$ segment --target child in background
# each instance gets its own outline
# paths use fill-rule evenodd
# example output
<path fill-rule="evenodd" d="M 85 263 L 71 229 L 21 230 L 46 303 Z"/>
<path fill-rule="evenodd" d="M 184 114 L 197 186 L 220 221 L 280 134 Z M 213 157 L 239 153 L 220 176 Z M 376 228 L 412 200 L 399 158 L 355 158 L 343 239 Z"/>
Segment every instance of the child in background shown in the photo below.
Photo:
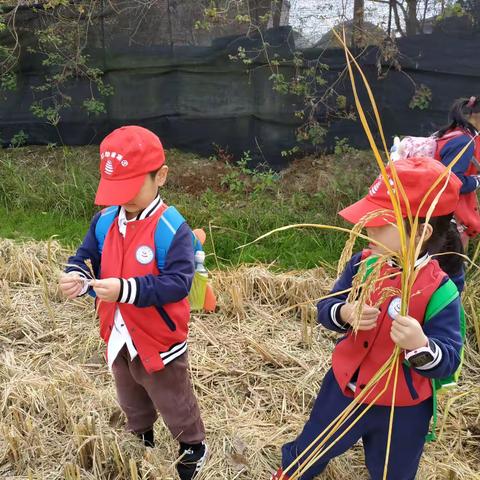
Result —
<path fill-rule="evenodd" d="M 460 192 L 462 196 L 455 217 L 462 235 L 462 240 L 466 251 L 469 237 L 473 237 L 480 233 L 480 215 L 476 193 L 480 188 L 480 138 L 478 134 L 480 127 L 480 97 L 472 96 L 473 97 L 456 99 L 449 112 L 449 123 L 434 134 L 437 138 L 437 151 L 435 157 L 447 166 L 454 160 L 464 147 L 468 145 L 467 149 L 451 169 L 463 183 Z"/>

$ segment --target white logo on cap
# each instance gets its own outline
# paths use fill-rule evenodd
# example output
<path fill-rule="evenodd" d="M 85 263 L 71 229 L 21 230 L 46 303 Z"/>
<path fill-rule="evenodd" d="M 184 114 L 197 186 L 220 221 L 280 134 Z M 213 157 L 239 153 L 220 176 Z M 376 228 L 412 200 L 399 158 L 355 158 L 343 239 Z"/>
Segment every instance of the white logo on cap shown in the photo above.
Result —
<path fill-rule="evenodd" d="M 152 249 L 148 246 L 144 245 L 139 247 L 136 252 L 136 260 L 140 263 L 144 265 L 149 264 L 154 258 L 154 253 Z"/>
<path fill-rule="evenodd" d="M 389 182 L 392 188 L 394 194 L 395 192 L 396 194 L 395 188 L 395 184 L 393 180 L 394 179 L 389 178 Z M 390 196 L 390 192 L 391 191 L 387 190 L 387 195 Z"/>
<path fill-rule="evenodd" d="M 369 191 L 370 196 L 375 196 L 380 188 L 383 182 L 383 177 L 380 176 L 370 188 Z M 389 183 L 393 188 L 394 186 L 394 182 L 390 177 L 389 179 Z M 389 194 L 389 192 L 387 189 L 387 194 Z"/>
<path fill-rule="evenodd" d="M 106 174 L 111 175 L 112 175 L 114 170 L 112 161 L 110 160 L 108 160 L 105 165 L 105 169 L 104 170 Z"/>
<path fill-rule="evenodd" d="M 393 298 L 389 305 L 388 310 L 388 314 L 394 321 L 399 314 L 400 314 L 401 308 L 401 299 L 400 297 L 397 297 Z"/>
<path fill-rule="evenodd" d="M 378 178 L 374 184 L 370 187 L 369 192 L 370 195 L 373 196 L 377 193 L 382 183 L 382 179 L 380 178 Z"/>
<path fill-rule="evenodd" d="M 116 159 L 122 166 L 123 167 L 127 167 L 129 162 L 125 159 L 124 159 L 122 154 L 115 152 L 111 152 L 108 151 L 101 153 L 100 158 L 101 156 L 101 159 L 107 158 Z M 110 174 L 108 175 L 112 174 L 114 169 L 113 164 L 111 160 L 108 160 L 106 165 L 105 168 L 105 173 Z"/>

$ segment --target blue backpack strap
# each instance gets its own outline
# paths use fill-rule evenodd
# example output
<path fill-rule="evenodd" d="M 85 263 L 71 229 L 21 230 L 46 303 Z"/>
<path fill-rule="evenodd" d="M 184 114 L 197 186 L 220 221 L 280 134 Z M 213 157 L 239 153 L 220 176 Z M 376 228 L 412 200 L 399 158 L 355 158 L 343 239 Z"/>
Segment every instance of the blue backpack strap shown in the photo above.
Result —
<path fill-rule="evenodd" d="M 198 251 L 203 251 L 203 247 L 200 241 L 195 235 L 192 230 L 192 237 L 194 254 Z"/>
<path fill-rule="evenodd" d="M 184 217 L 183 217 L 174 206 L 169 206 L 159 218 L 155 232 L 154 239 L 157 261 L 157 265 L 160 270 L 164 269 L 167 253 L 178 229 L 185 221 Z"/>
<path fill-rule="evenodd" d="M 107 208 L 102 211 L 98 220 L 95 227 L 95 234 L 98 246 L 98 251 L 101 256 L 105 239 L 111 225 L 118 214 L 119 208 L 118 206 L 112 206 Z"/>

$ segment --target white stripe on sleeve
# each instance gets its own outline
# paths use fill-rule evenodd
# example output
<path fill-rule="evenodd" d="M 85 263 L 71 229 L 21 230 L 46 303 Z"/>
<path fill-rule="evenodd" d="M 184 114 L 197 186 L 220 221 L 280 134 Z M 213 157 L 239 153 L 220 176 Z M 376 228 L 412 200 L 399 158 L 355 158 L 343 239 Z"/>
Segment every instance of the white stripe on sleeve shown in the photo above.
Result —
<path fill-rule="evenodd" d="M 336 317 L 337 317 L 337 309 L 344 305 L 343 301 L 338 303 L 336 303 L 331 307 L 330 312 L 330 317 L 333 324 L 339 328 L 343 330 L 347 330 L 347 327 L 344 325 L 339 323 Z"/>

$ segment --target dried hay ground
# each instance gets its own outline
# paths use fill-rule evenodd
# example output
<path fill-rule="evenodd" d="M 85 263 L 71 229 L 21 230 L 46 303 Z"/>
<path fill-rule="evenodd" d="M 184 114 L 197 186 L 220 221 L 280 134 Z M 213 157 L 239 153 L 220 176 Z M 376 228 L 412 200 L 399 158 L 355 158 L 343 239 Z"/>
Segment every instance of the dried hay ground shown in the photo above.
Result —
<path fill-rule="evenodd" d="M 56 278 L 66 254 L 58 244 L 34 243 L 16 245 L 8 241 L 0 241 L 0 438 L 0 479 L 137 479 L 137 465 L 146 478 L 173 479 L 176 447 L 160 421 L 156 424 L 157 448 L 146 452 L 122 429 L 123 417 L 117 406 L 113 384 L 102 358 L 103 346 L 98 336 L 92 305 L 88 298 L 66 303 L 57 292 Z M 278 463 L 282 443 L 296 435 L 303 424 L 329 363 L 335 336 L 315 326 L 313 307 L 289 307 L 324 294 L 332 282 L 321 270 L 275 275 L 260 266 L 216 274 L 216 288 L 220 295 L 220 313 L 195 316 L 191 324 L 190 357 L 195 385 L 207 427 L 211 456 L 201 479 L 269 479 L 269 474 Z M 480 479 L 480 363 L 477 341 L 472 333 L 467 349 L 466 363 L 461 388 L 442 401 L 442 410 L 448 405 L 447 423 L 440 442 L 427 446 L 418 477 L 422 480 L 455 479 Z M 366 479 L 360 446 L 330 464 L 324 479 Z M 470 297 L 478 306 L 478 289 Z"/>

